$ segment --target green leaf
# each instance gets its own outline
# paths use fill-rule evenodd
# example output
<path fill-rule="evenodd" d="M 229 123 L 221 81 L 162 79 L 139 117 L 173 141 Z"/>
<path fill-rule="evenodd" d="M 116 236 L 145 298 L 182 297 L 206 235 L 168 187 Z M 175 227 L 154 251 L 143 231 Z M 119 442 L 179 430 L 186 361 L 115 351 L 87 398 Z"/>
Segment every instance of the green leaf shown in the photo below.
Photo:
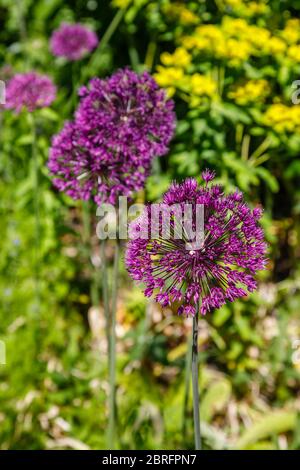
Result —
<path fill-rule="evenodd" d="M 221 411 L 225 407 L 229 400 L 231 395 L 231 385 L 229 381 L 225 379 L 222 379 L 212 384 L 204 395 L 200 409 L 200 415 L 205 422 L 210 422 L 212 418 L 215 413 Z"/>
<path fill-rule="evenodd" d="M 276 178 L 265 168 L 263 167 L 256 167 L 256 175 L 257 173 L 260 177 L 260 178 L 264 180 L 272 192 L 278 192 L 279 190 L 279 185 Z"/>
<path fill-rule="evenodd" d="M 215 311 L 213 315 L 213 322 L 214 326 L 219 327 L 223 325 L 231 315 L 232 313 L 230 309 L 226 306 L 223 306 L 223 307 Z"/>
<path fill-rule="evenodd" d="M 273 411 L 266 415 L 258 422 L 254 424 L 249 428 L 245 432 L 238 440 L 235 447 L 238 449 L 247 449 L 252 445 L 275 434 L 276 435 L 291 431 L 295 429 L 297 416 L 296 412 L 290 411 Z"/>
<path fill-rule="evenodd" d="M 234 123 L 240 123 L 249 124 L 251 123 L 251 119 L 246 112 L 243 111 L 238 107 L 232 104 L 226 103 L 216 103 L 218 104 L 214 104 L 214 110 L 217 111 L 225 117 Z"/>

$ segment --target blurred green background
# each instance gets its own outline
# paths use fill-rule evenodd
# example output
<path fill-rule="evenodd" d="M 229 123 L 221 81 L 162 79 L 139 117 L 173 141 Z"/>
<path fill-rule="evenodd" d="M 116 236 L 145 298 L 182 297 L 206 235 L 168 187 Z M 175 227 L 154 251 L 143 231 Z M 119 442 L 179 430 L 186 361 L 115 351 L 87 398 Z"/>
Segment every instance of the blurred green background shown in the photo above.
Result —
<path fill-rule="evenodd" d="M 102 275 L 98 241 L 95 234 L 95 206 L 89 206 L 92 222 L 89 235 L 84 224 L 82 203 L 71 200 L 53 189 L 46 164 L 51 138 L 72 115 L 72 79 L 79 86 L 93 76 L 103 77 L 128 64 L 136 71 L 149 70 L 175 101 L 178 124 L 169 155 L 156 161 L 144 192 L 137 196 L 140 201 L 158 200 L 172 180 L 199 175 L 206 166 L 216 170 L 219 180 L 228 190 L 239 187 L 251 205 L 260 204 L 265 208 L 263 223 L 270 248 L 269 270 L 261 276 L 258 291 L 245 300 L 228 305 L 200 320 L 201 417 L 204 447 L 210 449 L 300 449 L 300 356 L 299 352 L 300 318 L 299 214 L 300 210 L 300 106 L 292 102 L 293 82 L 300 78 L 300 1 L 222 0 L 208 1 L 84 0 L 0 0 L 0 79 L 7 81 L 14 73 L 34 70 L 51 75 L 58 88 L 58 96 L 52 107 L 36 113 L 41 187 L 41 285 L 42 307 L 38 315 L 35 309 L 34 256 L 34 186 L 30 124 L 27 113 L 17 114 L 0 109 L 0 232 L 0 298 L 1 306 L 0 339 L 6 345 L 6 364 L 0 364 L 0 449 L 103 449 L 106 445 L 107 411 L 107 350 L 101 294 Z M 191 392 L 186 384 L 185 357 L 192 320 L 177 317 L 176 313 L 147 301 L 129 279 L 123 266 L 117 315 L 117 413 L 118 447 L 122 449 L 193 449 L 193 433 Z M 62 21 L 86 23 L 98 33 L 100 44 L 93 54 L 72 66 L 49 53 L 49 37 Z M 113 247 L 108 244 L 106 253 L 112 269 Z"/>

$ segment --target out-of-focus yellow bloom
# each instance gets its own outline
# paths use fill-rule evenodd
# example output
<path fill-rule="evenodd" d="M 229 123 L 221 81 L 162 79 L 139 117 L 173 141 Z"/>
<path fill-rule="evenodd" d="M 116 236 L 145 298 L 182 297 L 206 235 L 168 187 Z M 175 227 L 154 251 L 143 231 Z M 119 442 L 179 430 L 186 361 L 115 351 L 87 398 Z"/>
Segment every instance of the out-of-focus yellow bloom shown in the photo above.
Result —
<path fill-rule="evenodd" d="M 270 40 L 271 36 L 271 32 L 268 30 L 264 28 L 253 25 L 250 25 L 249 27 L 247 39 L 251 42 L 251 44 L 258 48 L 258 52 L 260 52 L 261 48 Z"/>
<path fill-rule="evenodd" d="M 267 13 L 270 11 L 270 7 L 264 2 L 258 3 L 260 2 L 256 2 L 252 1 L 247 5 L 249 16 L 260 15 L 262 15 Z"/>
<path fill-rule="evenodd" d="M 200 38 L 204 38 L 209 40 L 212 42 L 219 41 L 223 39 L 224 37 L 221 30 L 218 26 L 210 24 L 206 25 L 202 25 L 196 28 L 195 31 L 195 36 Z"/>
<path fill-rule="evenodd" d="M 197 38 L 193 36 L 183 36 L 180 41 L 183 47 L 187 49 L 187 50 L 194 49 L 196 46 L 197 48 Z"/>
<path fill-rule="evenodd" d="M 153 74 L 158 85 L 166 89 L 168 97 L 173 96 L 177 89 L 183 92 L 187 100 L 189 99 L 190 104 L 195 103 L 199 104 L 201 101 L 200 97 L 202 98 L 206 97 L 212 98 L 217 95 L 217 84 L 211 77 L 197 73 L 190 75 L 184 74 L 183 68 L 175 67 L 169 67 L 157 66 L 157 73 Z"/>
<path fill-rule="evenodd" d="M 162 63 L 166 66 L 171 66 L 182 67 L 184 68 L 190 65 L 192 58 L 185 48 L 181 47 L 180 47 L 175 50 L 173 54 L 167 53 L 169 52 L 162 53 L 160 58 Z"/>
<path fill-rule="evenodd" d="M 215 81 L 209 77 L 198 73 L 194 73 L 190 78 L 190 90 L 191 94 L 197 95 L 200 96 L 206 96 L 213 97 L 217 92 L 217 85 Z"/>
<path fill-rule="evenodd" d="M 227 58 L 231 61 L 231 65 L 235 65 L 243 61 L 247 60 L 253 51 L 253 48 L 250 41 L 245 39 L 245 28 L 247 27 L 247 23 L 243 20 L 228 19 L 227 16 L 221 26 L 211 25 L 202 25 L 196 28 L 193 36 L 186 36 L 182 38 L 181 43 L 183 46 L 190 50 L 195 50 L 208 53 L 214 55 L 219 58 Z"/>
<path fill-rule="evenodd" d="M 294 61 L 299 62 L 300 62 L 300 45 L 294 45 L 290 46 L 287 52 L 288 57 Z"/>
<path fill-rule="evenodd" d="M 263 119 L 264 124 L 272 128 L 277 132 L 281 134 L 284 133 L 300 133 L 300 106 L 296 105 L 289 107 L 281 103 L 278 103 L 271 105 L 265 113 Z"/>
<path fill-rule="evenodd" d="M 294 44 L 298 42 L 300 38 L 300 20 L 296 18 L 295 18 L 288 20 L 284 28 L 281 33 L 282 37 L 286 42 L 290 44 Z"/>
<path fill-rule="evenodd" d="M 226 56 L 227 57 L 238 63 L 242 61 L 246 61 L 250 56 L 252 52 L 252 48 L 250 43 L 246 41 L 240 41 L 236 39 L 228 39 L 226 42 L 227 51 Z"/>
<path fill-rule="evenodd" d="M 222 30 L 226 35 L 238 37 L 248 35 L 249 30 L 250 26 L 245 19 L 239 18 L 234 18 L 226 16 L 223 18 L 222 25 Z"/>
<path fill-rule="evenodd" d="M 157 73 L 154 74 L 154 77 L 159 86 L 166 88 L 168 97 L 173 96 L 176 90 L 176 87 L 180 88 L 183 84 L 185 79 L 184 72 L 182 68 L 174 67 L 167 67 L 157 66 Z"/>
<path fill-rule="evenodd" d="M 235 17 L 224 15 L 220 24 L 201 24 L 195 27 L 193 32 L 178 38 L 179 47 L 172 54 L 164 52 L 161 56 L 161 62 L 164 67 L 158 68 L 156 76 L 158 83 L 163 87 L 167 88 L 169 95 L 174 94 L 177 88 L 185 94 L 181 95 L 186 99 L 190 93 L 194 104 L 203 102 L 202 97 L 209 97 L 216 96 L 220 84 L 220 91 L 223 87 L 222 76 L 218 86 L 210 77 L 199 74 L 188 75 L 187 71 L 192 72 L 194 68 L 198 70 L 197 66 L 198 62 L 219 59 L 230 67 L 239 67 L 253 57 L 257 58 L 271 56 L 279 61 L 283 60 L 286 56 L 300 64 L 300 19 L 293 19 L 287 22 L 284 30 L 273 34 L 269 29 L 249 23 L 245 17 Z M 266 80 L 249 80 L 245 85 L 237 87 L 227 95 L 241 105 L 258 102 L 264 102 L 271 90 Z M 264 4 L 269 8 L 266 1 L 226 0 L 219 0 L 232 9 L 246 7 L 253 12 L 265 11 Z M 280 121 L 275 123 L 277 130 L 293 128 L 295 121 L 294 117 L 294 123 Z M 274 99 L 273 105 L 283 106 Z M 293 43 L 298 37 L 299 43 Z M 287 32 L 287 40 L 283 35 Z M 265 119 L 270 119 L 269 113 Z M 290 108 L 286 109 L 290 114 Z M 296 115 L 294 110 L 292 116 Z"/>
<path fill-rule="evenodd" d="M 272 37 L 266 41 L 263 47 L 263 51 L 268 54 L 275 55 L 283 54 L 286 50 L 287 47 L 285 42 L 281 39 L 277 37 L 274 36 Z"/>
<path fill-rule="evenodd" d="M 194 44 L 193 48 L 199 51 L 207 51 L 208 53 L 217 54 L 218 56 L 217 48 L 221 48 L 224 43 L 225 39 L 223 34 L 219 26 L 211 25 L 202 25 L 197 27 L 195 31 L 194 40 Z"/>
<path fill-rule="evenodd" d="M 216 43 L 214 50 L 215 56 L 219 58 L 228 59 L 228 64 L 233 67 L 237 66 L 241 64 L 241 62 L 246 61 L 250 56 L 253 51 L 253 49 L 251 45 L 248 41 L 235 39 L 236 38 L 230 38 Z"/>
<path fill-rule="evenodd" d="M 260 1 L 255 1 L 235 0 L 223 0 L 223 5 L 230 7 L 232 11 L 240 16 L 247 17 L 252 17 L 258 15 L 262 15 L 268 13 L 270 10 L 270 8 L 265 1 L 266 0 Z"/>
<path fill-rule="evenodd" d="M 224 17 L 222 24 L 222 29 L 227 36 L 245 40 L 258 47 L 260 47 L 267 41 L 268 41 L 271 35 L 270 31 L 265 28 L 260 27 L 255 25 L 249 25 L 245 19 L 239 18 L 237 19 L 228 17 Z"/>
<path fill-rule="evenodd" d="M 195 49 L 199 52 L 200 51 L 213 51 L 215 48 L 215 43 L 212 42 L 211 39 L 204 37 L 199 36 L 195 36 L 193 39 L 194 41 L 193 46 L 189 48 L 191 49 Z"/>
<path fill-rule="evenodd" d="M 223 0 L 224 5 L 229 6 L 233 8 L 234 8 L 238 7 L 242 5 L 242 1 L 240 0 Z"/>
<path fill-rule="evenodd" d="M 118 8 L 123 9 L 127 8 L 130 4 L 131 2 L 132 4 L 132 0 L 113 0 L 112 2 L 113 6 L 117 7 Z"/>
<path fill-rule="evenodd" d="M 241 86 L 236 87 L 236 89 L 228 93 L 228 97 L 234 100 L 237 104 L 242 105 L 246 105 L 250 103 L 263 102 L 270 92 L 270 88 L 266 80 L 260 79 L 262 80 L 250 80 L 245 84 Z"/>
<path fill-rule="evenodd" d="M 182 80 L 184 76 L 184 72 L 183 72 L 182 68 L 174 67 L 167 67 L 167 68 L 160 66 L 157 67 L 158 72 L 154 75 L 157 82 L 158 81 L 159 81 L 159 85 L 162 86 L 167 86 L 170 84 L 174 85 L 174 82 Z"/>
<path fill-rule="evenodd" d="M 244 61 L 248 60 L 251 55 L 255 56 L 272 54 L 278 55 L 283 53 L 286 48 L 285 42 L 281 39 L 271 35 L 271 33 L 268 29 L 257 26 L 248 24 L 244 18 L 235 18 L 224 16 L 220 25 L 201 25 L 197 27 L 192 35 L 181 37 L 181 46 L 190 51 L 204 52 L 223 59 L 228 59 L 231 66 L 238 66 Z"/>
<path fill-rule="evenodd" d="M 164 9 L 165 13 L 171 17 L 172 18 L 177 20 L 183 25 L 191 25 L 199 23 L 200 20 L 198 16 L 181 3 L 174 3 L 167 5 Z"/>
<path fill-rule="evenodd" d="M 179 20 L 182 24 L 186 25 L 193 24 L 197 24 L 199 21 L 199 19 L 197 15 L 196 15 L 191 11 L 186 8 L 182 8 L 179 16 Z"/>

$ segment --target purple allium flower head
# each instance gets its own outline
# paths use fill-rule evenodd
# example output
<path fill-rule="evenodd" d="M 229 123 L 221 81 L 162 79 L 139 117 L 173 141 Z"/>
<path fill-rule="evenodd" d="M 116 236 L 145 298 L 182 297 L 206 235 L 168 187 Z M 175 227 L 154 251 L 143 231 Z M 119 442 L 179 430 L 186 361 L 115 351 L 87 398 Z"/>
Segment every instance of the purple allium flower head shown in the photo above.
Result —
<path fill-rule="evenodd" d="M 75 199 L 89 199 L 93 197 L 98 204 L 104 201 L 114 203 L 119 195 L 131 197 L 132 193 L 143 188 L 146 178 L 149 174 L 153 157 L 166 154 L 175 126 L 175 115 L 173 111 L 173 102 L 167 100 L 164 91 L 159 89 L 156 83 L 147 72 L 140 75 L 126 69 L 117 72 L 106 80 L 95 78 L 90 81 L 89 86 L 80 89 L 81 100 L 75 116 L 74 122 L 66 124 L 62 131 L 53 138 L 48 167 L 55 176 L 54 185 Z"/>
<path fill-rule="evenodd" d="M 17 74 L 13 77 L 12 77 L 8 83 L 6 91 L 6 108 L 13 109 L 17 112 L 21 111 L 24 106 L 29 112 L 33 112 L 35 109 L 49 106 L 55 99 L 56 95 L 56 88 L 51 79 L 47 76 L 38 74 L 34 72 L 28 72 L 30 73 Z"/>
<path fill-rule="evenodd" d="M 225 196 L 221 186 L 209 183 L 215 175 L 211 172 L 205 171 L 202 176 L 204 183 L 198 186 L 196 180 L 188 179 L 180 184 L 174 183 L 164 196 L 163 203 L 158 205 L 162 215 L 164 210 L 170 214 L 170 238 L 163 237 L 164 219 L 161 215 L 158 236 L 153 236 L 153 214 L 150 204 L 139 218 L 130 224 L 129 235 L 131 239 L 128 244 L 126 256 L 126 266 L 132 278 L 146 285 L 144 293 L 148 298 L 155 293 L 155 299 L 164 307 L 176 301 L 182 302 L 178 314 L 195 316 L 199 303 L 202 316 L 215 308 L 220 308 L 227 300 L 231 302 L 256 289 L 255 274 L 266 266 L 266 247 L 263 230 L 257 225 L 262 212 L 258 207 L 252 211 L 244 201 L 243 196 L 239 191 Z M 179 214 L 181 215 L 187 204 L 192 208 L 192 219 L 195 219 L 197 203 L 204 206 L 204 240 L 199 249 L 187 249 L 187 241 L 185 219 L 183 218 L 183 237 L 176 236 L 175 221 Z"/>
<path fill-rule="evenodd" d="M 72 24 L 62 23 L 59 29 L 53 32 L 50 42 L 50 46 L 51 50 L 54 55 L 63 57 L 71 61 L 75 61 L 79 60 L 96 47 L 98 43 L 97 35 L 92 31 L 86 27 L 78 23 L 76 24 Z"/>

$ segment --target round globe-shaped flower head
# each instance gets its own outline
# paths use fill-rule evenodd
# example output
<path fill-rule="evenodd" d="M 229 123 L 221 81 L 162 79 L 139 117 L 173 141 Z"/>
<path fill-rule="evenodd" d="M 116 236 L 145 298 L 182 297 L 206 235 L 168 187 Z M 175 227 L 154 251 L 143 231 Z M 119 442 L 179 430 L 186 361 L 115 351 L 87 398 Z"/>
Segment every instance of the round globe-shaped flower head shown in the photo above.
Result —
<path fill-rule="evenodd" d="M 164 196 L 163 203 L 157 205 L 158 209 L 153 213 L 153 206 L 147 206 L 143 214 L 130 225 L 129 238 L 126 257 L 126 265 L 131 277 L 145 285 L 145 295 L 149 297 L 155 294 L 155 300 L 163 306 L 167 306 L 174 302 L 180 302 L 178 313 L 193 316 L 197 313 L 199 305 L 203 315 L 212 310 L 246 295 L 256 289 L 255 275 L 258 270 L 265 269 L 266 264 L 264 234 L 258 223 L 262 212 L 260 208 L 250 209 L 239 191 L 225 196 L 221 186 L 210 183 L 215 174 L 207 169 L 202 175 L 203 181 L 199 187 L 195 179 L 188 179 L 180 184 L 173 184 Z M 155 219 L 158 229 L 153 229 Z M 165 229 L 167 223 L 170 228 L 169 232 Z M 196 238 L 202 231 L 202 237 Z"/>
<path fill-rule="evenodd" d="M 47 76 L 38 74 L 35 72 L 28 72 L 30 73 L 16 74 L 9 81 L 6 90 L 6 108 L 13 109 L 18 113 L 25 107 L 27 111 L 32 112 L 39 108 L 47 107 L 56 99 L 56 88 L 51 79 Z"/>
<path fill-rule="evenodd" d="M 54 31 L 50 40 L 50 47 L 54 56 L 63 57 L 70 61 L 76 61 L 82 59 L 85 55 L 93 50 L 98 45 L 98 39 L 95 33 L 86 27 L 78 23 L 76 24 L 70 24 L 64 23 L 55 31 Z"/>
<path fill-rule="evenodd" d="M 143 188 L 150 171 L 152 159 L 156 156 L 161 156 L 166 153 L 175 128 L 175 116 L 173 110 L 173 102 L 167 100 L 164 91 L 159 89 L 156 83 L 148 73 L 138 74 L 127 69 L 119 71 L 106 80 L 95 78 L 91 80 L 88 87 L 81 88 L 80 92 L 81 100 L 75 116 L 75 121 L 66 124 L 62 131 L 53 138 L 48 167 L 55 176 L 54 184 L 59 190 L 64 191 L 74 199 L 90 199 L 92 196 L 97 203 L 106 202 L 114 203 L 119 195 L 131 197 L 132 193 Z"/>

